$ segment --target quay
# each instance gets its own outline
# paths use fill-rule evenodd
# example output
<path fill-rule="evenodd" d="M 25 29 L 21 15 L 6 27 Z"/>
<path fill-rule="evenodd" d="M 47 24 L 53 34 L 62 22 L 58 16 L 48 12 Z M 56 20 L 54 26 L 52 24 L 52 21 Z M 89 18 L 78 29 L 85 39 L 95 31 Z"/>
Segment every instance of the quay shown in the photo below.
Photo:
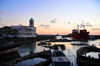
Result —
<path fill-rule="evenodd" d="M 35 39 L 33 38 L 8 38 L 6 39 L 0 39 L 0 51 L 3 50 L 10 49 L 8 48 L 13 48 L 19 46 L 23 44 L 29 44 L 33 43 Z"/>

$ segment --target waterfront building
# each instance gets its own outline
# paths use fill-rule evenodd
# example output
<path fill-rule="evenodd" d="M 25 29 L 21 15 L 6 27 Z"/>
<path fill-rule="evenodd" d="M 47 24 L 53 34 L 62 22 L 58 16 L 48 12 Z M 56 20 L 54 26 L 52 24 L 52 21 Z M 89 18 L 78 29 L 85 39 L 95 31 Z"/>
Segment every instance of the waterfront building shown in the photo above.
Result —
<path fill-rule="evenodd" d="M 21 25 L 17 26 L 5 26 L 1 28 L 0 29 L 0 37 L 27 37 L 25 38 L 30 37 L 36 37 L 36 27 L 34 27 L 34 20 L 31 18 L 29 21 L 29 26 L 25 26 Z"/>
<path fill-rule="evenodd" d="M 31 18 L 29 21 L 29 26 L 21 26 L 23 25 L 15 26 L 11 26 L 11 29 L 15 29 L 18 30 L 18 35 L 15 36 L 20 37 L 36 37 L 36 27 L 34 27 L 34 20 Z"/>
<path fill-rule="evenodd" d="M 10 29 L 12 28 L 9 26 L 5 26 L 1 28 L 0 29 L 0 37 L 3 37 L 1 38 L 6 37 L 16 37 L 18 34 L 18 30 L 14 29 Z"/>

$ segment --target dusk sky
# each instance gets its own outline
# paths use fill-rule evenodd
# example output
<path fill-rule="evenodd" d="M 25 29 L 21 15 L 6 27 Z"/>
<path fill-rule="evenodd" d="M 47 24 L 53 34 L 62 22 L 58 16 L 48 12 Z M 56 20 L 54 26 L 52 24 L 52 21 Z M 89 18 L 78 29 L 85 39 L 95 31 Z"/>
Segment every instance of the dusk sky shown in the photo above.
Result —
<path fill-rule="evenodd" d="M 27 26 L 29 25 L 29 19 L 32 17 L 34 20 L 36 29 L 38 34 L 68 34 L 72 32 L 72 29 L 76 28 L 76 24 L 81 24 L 84 20 L 84 24 L 85 24 L 88 31 L 90 31 L 90 34 L 100 34 L 100 0 L 0 0 L 0 27 L 6 26 L 17 25 L 21 24 Z"/>

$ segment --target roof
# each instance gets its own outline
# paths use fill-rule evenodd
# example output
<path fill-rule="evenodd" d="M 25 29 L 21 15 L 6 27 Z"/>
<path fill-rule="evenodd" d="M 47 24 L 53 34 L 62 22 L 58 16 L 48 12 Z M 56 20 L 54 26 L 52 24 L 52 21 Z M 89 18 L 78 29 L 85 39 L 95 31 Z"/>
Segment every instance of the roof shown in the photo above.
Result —
<path fill-rule="evenodd" d="M 32 17 L 30 20 L 32 23 L 34 21 Z"/>

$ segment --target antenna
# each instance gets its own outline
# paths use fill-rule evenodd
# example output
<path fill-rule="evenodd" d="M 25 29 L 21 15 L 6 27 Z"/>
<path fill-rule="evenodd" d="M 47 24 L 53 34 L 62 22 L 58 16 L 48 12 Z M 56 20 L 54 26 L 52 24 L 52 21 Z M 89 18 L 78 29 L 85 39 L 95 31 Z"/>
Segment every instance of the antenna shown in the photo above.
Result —
<path fill-rule="evenodd" d="M 85 31 L 85 27 L 84 20 L 82 20 L 81 28 L 82 26 Z"/>
<path fill-rule="evenodd" d="M 77 23 L 77 29 L 79 32 L 79 25 Z"/>

